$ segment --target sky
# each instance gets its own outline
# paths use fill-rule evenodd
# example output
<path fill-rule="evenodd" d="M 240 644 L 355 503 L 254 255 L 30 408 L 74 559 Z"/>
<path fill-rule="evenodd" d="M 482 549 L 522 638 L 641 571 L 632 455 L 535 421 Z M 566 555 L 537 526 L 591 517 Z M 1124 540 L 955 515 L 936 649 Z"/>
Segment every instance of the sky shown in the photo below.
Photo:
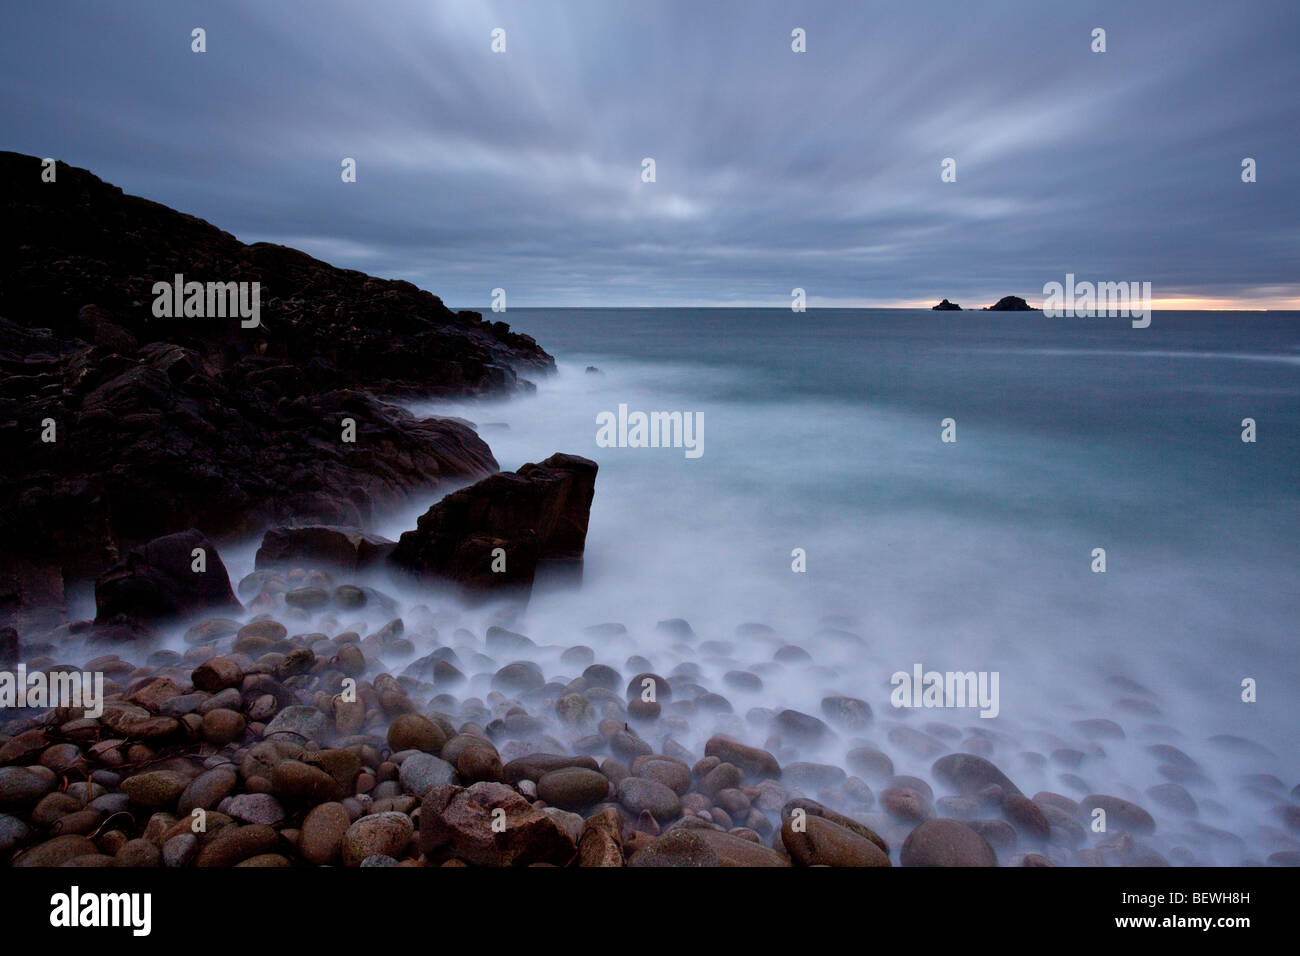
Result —
<path fill-rule="evenodd" d="M 509 306 L 790 305 L 793 288 L 804 288 L 809 306 L 929 306 L 944 297 L 973 308 L 1014 293 L 1038 305 L 1048 281 L 1150 281 L 1156 307 L 1300 308 L 1300 3 L 1295 0 L 1048 2 L 1041 0 L 863 0 L 801 4 L 763 0 L 662 2 L 260 0 L 75 3 L 7 4 L 0 39 L 0 148 L 65 160 L 125 189 L 208 220 L 242 240 L 286 243 L 339 266 L 414 282 L 457 308 L 486 308 L 499 287 Z M 194 28 L 206 31 L 206 53 L 192 51 Z M 356 160 L 356 182 L 343 182 L 343 159 Z M 1243 159 L 1254 159 L 1256 182 L 1242 182 Z M 944 159 L 955 159 L 955 181 L 942 181 Z M 1105 30 L 1105 52 L 1093 52 L 1095 28 Z M 806 51 L 792 50 L 794 29 L 804 30 Z M 644 159 L 654 159 L 654 182 L 643 181 Z M 504 52 L 492 50 L 496 29 L 504 31 Z"/>

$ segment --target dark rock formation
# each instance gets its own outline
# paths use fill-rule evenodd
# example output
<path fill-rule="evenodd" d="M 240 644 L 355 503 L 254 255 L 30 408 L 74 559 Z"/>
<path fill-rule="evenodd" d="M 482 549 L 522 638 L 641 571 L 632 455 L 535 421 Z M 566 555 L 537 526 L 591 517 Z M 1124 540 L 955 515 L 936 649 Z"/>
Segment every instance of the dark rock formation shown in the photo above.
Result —
<path fill-rule="evenodd" d="M 984 311 L 1041 311 L 1028 305 L 1024 299 L 1017 296 L 1005 296 L 992 306 L 985 307 Z"/>
<path fill-rule="evenodd" d="M 110 623 L 122 620 L 151 622 L 164 620 L 201 611 L 217 614 L 242 612 L 242 607 L 232 591 L 227 570 L 212 542 L 199 531 L 191 529 L 156 539 L 139 548 L 129 551 L 123 561 L 100 576 L 95 583 L 96 623 Z M 196 550 L 202 550 L 201 566 L 196 563 Z"/>
<path fill-rule="evenodd" d="M 61 569 L 55 564 L 30 562 L 9 554 L 1 554 L 0 559 L 0 627 L 12 627 L 22 632 L 47 630 L 60 624 L 64 618 L 64 583 Z M 13 550 L 13 543 L 4 543 L 5 550 Z"/>
<path fill-rule="evenodd" d="M 370 566 L 387 558 L 396 544 L 380 536 L 366 533 L 355 528 L 312 525 L 277 528 L 267 531 L 256 554 L 255 567 L 260 569 L 298 562 L 316 562 L 351 570 Z"/>
<path fill-rule="evenodd" d="M 402 534 L 392 556 L 393 562 L 422 576 L 453 582 L 470 594 L 530 589 L 539 565 L 548 563 L 581 564 L 598 466 L 594 461 L 559 452 L 539 464 L 526 464 L 515 473 L 498 473 L 450 495 L 431 507 L 418 521 L 416 529 Z M 495 549 L 504 550 L 505 571 L 493 571 Z"/>
<path fill-rule="evenodd" d="M 948 299 L 944 298 L 940 303 L 932 307 L 932 310 L 943 311 L 962 311 L 960 305 L 950 302 Z"/>
<path fill-rule="evenodd" d="M 123 192 L 83 170 L 58 163 L 56 183 L 43 183 L 38 158 L 0 151 L 0 176 L 7 184 L 0 207 L 0 538 L 10 556 L 36 566 L 52 566 L 68 577 L 97 575 L 130 547 L 193 526 L 215 535 L 259 529 L 269 523 L 363 524 L 375 506 L 399 503 L 410 491 L 488 475 L 498 467 L 487 445 L 464 423 L 415 418 L 370 394 L 457 395 L 501 392 L 529 385 L 514 370 L 553 370 L 553 359 L 530 338 L 472 312 L 452 313 L 438 298 L 409 284 L 336 268 L 292 249 L 266 243 L 244 244 L 206 222 Z M 239 318 L 155 318 L 153 283 L 170 282 L 178 272 L 191 282 L 260 282 L 260 326 L 243 328 Z M 345 418 L 355 421 L 355 441 L 345 441 Z"/>

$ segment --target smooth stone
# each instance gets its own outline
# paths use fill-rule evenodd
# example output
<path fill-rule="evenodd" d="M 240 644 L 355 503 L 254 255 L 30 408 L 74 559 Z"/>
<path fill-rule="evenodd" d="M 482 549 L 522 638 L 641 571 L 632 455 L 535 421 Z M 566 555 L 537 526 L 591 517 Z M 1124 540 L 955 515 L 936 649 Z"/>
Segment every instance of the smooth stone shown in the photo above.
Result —
<path fill-rule="evenodd" d="M 609 789 L 609 780 L 602 773 L 579 767 L 570 767 L 551 771 L 543 775 L 537 782 L 537 795 L 547 803 L 564 810 L 574 810 L 587 807 L 606 799 Z"/>
<path fill-rule="evenodd" d="M 327 725 L 327 719 L 324 713 L 312 706 L 295 705 L 283 708 L 265 728 L 264 737 L 269 737 L 278 733 L 286 733 L 308 741 L 318 741 L 322 738 Z"/>
<path fill-rule="evenodd" d="M 243 826 L 233 826 L 218 833 L 202 846 L 194 865 L 204 868 L 220 868 L 231 867 L 248 858 L 273 851 L 281 844 L 279 834 L 268 825 L 255 824 Z"/>
<path fill-rule="evenodd" d="M 271 793 L 279 799 L 291 804 L 307 804 L 313 806 L 322 802 L 339 798 L 343 789 L 335 778 L 323 769 L 297 760 L 288 759 L 280 762 L 273 768 L 271 780 Z"/>
<path fill-rule="evenodd" d="M 243 735 L 246 725 L 245 717 L 236 711 L 219 708 L 202 715 L 202 734 L 205 741 L 214 746 L 221 747 L 238 739 Z"/>
<path fill-rule="evenodd" d="M 286 604 L 306 610 L 313 610 L 327 606 L 330 602 L 330 593 L 324 589 L 319 587 L 302 587 L 286 591 L 283 597 Z"/>
<path fill-rule="evenodd" d="M 867 702 L 859 699 L 845 696 L 834 695 L 823 698 L 821 702 L 822 713 L 832 724 L 848 730 L 860 730 L 866 728 L 872 720 L 872 710 Z"/>
<path fill-rule="evenodd" d="M 830 728 L 820 719 L 804 713 L 790 709 L 781 710 L 776 716 L 775 724 L 783 732 L 798 740 L 812 742 L 819 741 L 831 736 Z"/>
<path fill-rule="evenodd" d="M 680 797 L 690 790 L 691 782 L 691 770 L 683 761 L 669 757 L 653 755 L 636 757 L 630 768 L 631 775 L 654 780 L 670 788 Z"/>
<path fill-rule="evenodd" d="M 191 675 L 191 680 L 195 688 L 214 694 L 228 688 L 237 688 L 244 680 L 244 670 L 237 661 L 229 657 L 213 657 L 196 667 Z"/>
<path fill-rule="evenodd" d="M 132 802 L 145 809 L 156 811 L 168 809 L 174 806 L 190 784 L 190 779 L 184 775 L 173 771 L 153 771 L 135 775 L 125 779 L 122 784 L 122 790 L 128 794 Z"/>
<path fill-rule="evenodd" d="M 775 756 L 765 750 L 745 745 L 721 735 L 716 735 L 708 740 L 705 746 L 706 755 L 740 768 L 744 773 L 753 778 L 779 778 L 781 774 L 781 767 Z"/>
<path fill-rule="evenodd" d="M 846 755 L 845 762 L 849 769 L 855 773 L 878 782 L 887 780 L 894 775 L 894 765 L 892 760 L 888 755 L 873 747 L 857 747 L 850 750 Z"/>
<path fill-rule="evenodd" d="M 306 861 L 318 866 L 333 865 L 339 859 L 344 838 L 352 822 L 346 808 L 340 802 L 327 802 L 314 807 L 303 821 L 298 842 L 298 851 Z"/>
<path fill-rule="evenodd" d="M 440 754 L 447 741 L 446 735 L 440 727 L 428 718 L 419 714 L 409 713 L 401 715 L 394 719 L 387 732 L 387 740 L 393 751 L 416 750 L 431 754 Z"/>
<path fill-rule="evenodd" d="M 999 785 L 1005 793 L 1020 794 L 1019 790 L 1006 775 L 987 759 L 976 755 L 956 753 L 943 756 L 933 763 L 932 772 L 937 779 L 964 796 L 972 795 L 991 784 Z"/>
<path fill-rule="evenodd" d="M 237 795 L 223 805 L 223 812 L 234 819 L 249 824 L 257 824 L 273 826 L 283 821 L 286 815 L 284 808 L 270 793 L 246 793 Z"/>
<path fill-rule="evenodd" d="M 493 689 L 511 693 L 527 692 L 543 687 L 546 683 L 543 673 L 537 665 L 528 661 L 515 661 L 497 670 L 490 681 Z"/>
<path fill-rule="evenodd" d="M 625 693 L 628 700 L 635 698 L 644 698 L 647 693 L 653 690 L 652 699 L 661 703 L 672 700 L 672 690 L 666 679 L 657 674 L 646 671 L 637 674 L 628 682 Z"/>
<path fill-rule="evenodd" d="M 889 846 L 887 841 L 867 825 L 837 812 L 812 799 L 797 797 L 779 807 L 781 819 L 783 823 L 794 818 L 797 811 L 801 811 L 808 817 L 814 816 L 823 818 L 873 843 L 888 856 Z"/>
<path fill-rule="evenodd" d="M 99 855 L 96 845 L 82 835 L 68 834 L 54 837 L 24 851 L 11 865 L 15 867 L 54 867 L 62 865 L 78 857 Z"/>
<path fill-rule="evenodd" d="M 682 809 L 680 798 L 672 789 L 654 780 L 636 777 L 627 777 L 618 784 L 616 799 L 635 816 L 647 811 L 658 821 L 665 822 L 679 815 Z"/>
<path fill-rule="evenodd" d="M 888 855 L 874 842 L 821 816 L 805 815 L 800 822 L 793 818 L 783 821 L 780 840 L 793 861 L 804 866 L 861 867 L 887 867 L 891 865 Z"/>
<path fill-rule="evenodd" d="M 190 781 L 180 795 L 177 810 L 180 815 L 189 815 L 195 809 L 213 810 L 227 797 L 233 793 L 238 781 L 238 776 L 233 766 L 218 766 L 200 774 Z"/>
<path fill-rule="evenodd" d="M 1008 822 L 1004 820 L 986 819 L 971 819 L 963 822 L 982 837 L 997 851 L 1010 852 L 1016 847 L 1018 840 L 1016 829 Z"/>
<path fill-rule="evenodd" d="M 342 840 L 342 859 L 344 866 L 358 867 L 365 858 L 378 854 L 395 857 L 400 856 L 410 843 L 414 834 L 414 825 L 406 814 L 391 811 L 364 816 L 349 827 Z"/>
<path fill-rule="evenodd" d="M 905 839 L 900 852 L 900 863 L 906 867 L 920 867 L 929 866 L 954 867 L 997 866 L 996 852 L 984 837 L 962 822 L 946 819 L 933 819 L 920 824 Z"/>
<path fill-rule="evenodd" d="M 1012 793 L 1004 796 L 1002 803 L 1003 816 L 1022 833 L 1035 839 L 1046 840 L 1050 834 L 1050 822 L 1041 809 L 1030 799 L 1018 793 Z"/>
<path fill-rule="evenodd" d="M 24 842 L 30 834 L 30 828 L 24 821 L 16 817 L 5 814 L 0 814 L 0 854 L 6 854 L 15 847 Z"/>
<path fill-rule="evenodd" d="M 600 769 L 595 759 L 588 755 L 571 756 L 543 753 L 533 753 L 509 761 L 503 768 L 506 781 L 513 784 L 526 779 L 535 781 L 548 772 L 569 767 L 579 767 L 595 771 Z"/>
<path fill-rule="evenodd" d="M 398 780 L 403 791 L 408 794 L 419 797 L 433 787 L 451 784 L 456 780 L 456 770 L 450 763 L 431 754 L 421 752 L 405 757 L 398 771 Z"/>
<path fill-rule="evenodd" d="M 165 842 L 162 848 L 162 857 L 163 865 L 168 868 L 181 868 L 190 865 L 197 857 L 199 850 L 199 844 L 198 837 L 192 833 L 183 833 L 172 837 Z"/>
<path fill-rule="evenodd" d="M 1118 797 L 1100 794 L 1089 794 L 1080 801 L 1080 822 L 1087 826 L 1091 824 L 1093 811 L 1099 808 L 1105 811 L 1108 832 L 1123 829 L 1139 834 L 1148 834 L 1154 832 L 1156 828 L 1155 821 L 1147 811 L 1136 804 Z"/>
<path fill-rule="evenodd" d="M 40 766 L 9 766 L 0 768 L 0 809 L 22 809 L 33 805 L 58 786 L 58 777 L 51 769 Z"/>
<path fill-rule="evenodd" d="M 734 670 L 724 673 L 723 682 L 732 689 L 751 692 L 760 692 L 763 688 L 763 680 L 757 675 L 747 671 Z"/>
<path fill-rule="evenodd" d="M 848 776 L 843 769 L 832 765 L 807 762 L 795 762 L 784 765 L 782 779 L 795 787 L 819 790 L 842 785 Z"/>
<path fill-rule="evenodd" d="M 660 836 L 632 854 L 626 865 L 633 867 L 782 867 L 790 865 L 789 861 L 773 850 L 737 836 L 711 829 L 688 829 L 682 828 Z"/>
<path fill-rule="evenodd" d="M 1178 783 L 1163 783 L 1147 789 L 1146 794 L 1157 804 L 1178 813 L 1188 816 L 1196 816 L 1198 812 L 1197 803 L 1188 791 Z"/>

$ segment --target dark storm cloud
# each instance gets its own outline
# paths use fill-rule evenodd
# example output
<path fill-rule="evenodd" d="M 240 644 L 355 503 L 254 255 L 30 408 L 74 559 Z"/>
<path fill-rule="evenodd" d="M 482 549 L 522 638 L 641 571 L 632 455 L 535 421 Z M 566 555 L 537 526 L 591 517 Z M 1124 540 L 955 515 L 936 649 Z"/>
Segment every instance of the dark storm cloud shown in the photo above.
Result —
<path fill-rule="evenodd" d="M 201 216 L 247 240 L 284 241 L 340 265 L 413 280 L 458 306 L 486 306 L 492 287 L 506 287 L 511 305 L 788 303 L 793 286 L 806 288 L 813 304 L 924 302 L 945 295 L 975 306 L 1012 291 L 1036 300 L 1043 283 L 1072 271 L 1082 278 L 1152 281 L 1156 297 L 1211 297 L 1283 303 L 1300 298 L 1297 154 L 1300 4 L 1278 2 L 1057 4 L 1036 2 L 786 3 L 413 2 L 46 4 L 10 9 L 3 39 L 3 146 L 79 164 L 127 190 Z M 1244 156 L 1259 161 L 1259 183 L 1240 182 Z M 339 161 L 357 159 L 358 183 L 341 183 Z M 190 30 L 206 28 L 208 53 L 190 52 Z M 806 29 L 808 53 L 790 52 L 791 28 Z M 940 183 L 940 161 L 956 158 L 958 182 Z M 1089 51 L 1092 28 L 1107 29 L 1107 53 Z M 656 159 L 657 183 L 640 182 L 641 159 Z M 507 53 L 490 52 L 492 28 L 506 29 Z"/>

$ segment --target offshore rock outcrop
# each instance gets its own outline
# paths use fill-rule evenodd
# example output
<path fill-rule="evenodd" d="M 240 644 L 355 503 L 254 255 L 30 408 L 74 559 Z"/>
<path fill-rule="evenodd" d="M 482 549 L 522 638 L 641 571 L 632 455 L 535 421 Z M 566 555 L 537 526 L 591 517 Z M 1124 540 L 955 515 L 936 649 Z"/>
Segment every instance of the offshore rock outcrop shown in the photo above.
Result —
<path fill-rule="evenodd" d="M 1023 298 L 1016 296 L 1003 296 L 998 302 L 991 306 L 985 307 L 984 311 L 1042 311 L 1029 306 Z"/>

